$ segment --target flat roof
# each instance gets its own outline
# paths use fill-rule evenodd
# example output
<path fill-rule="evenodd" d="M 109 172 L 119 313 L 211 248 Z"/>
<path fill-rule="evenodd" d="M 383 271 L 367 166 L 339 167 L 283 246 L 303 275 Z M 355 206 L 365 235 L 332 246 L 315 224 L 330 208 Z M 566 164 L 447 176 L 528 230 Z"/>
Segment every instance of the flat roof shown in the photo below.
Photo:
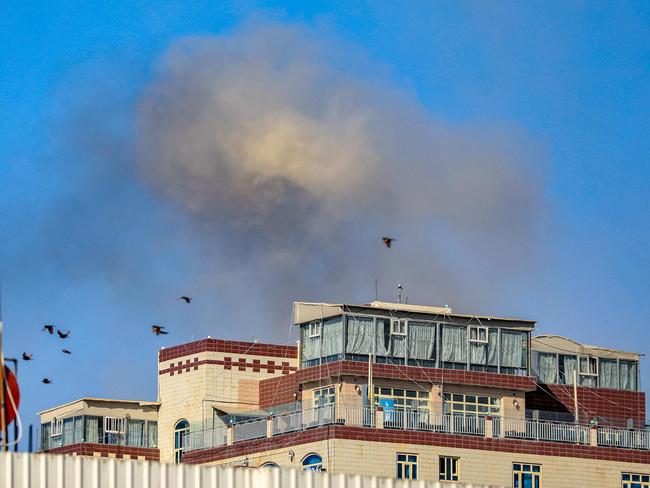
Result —
<path fill-rule="evenodd" d="M 450 307 L 438 306 L 429 306 L 378 301 L 374 301 L 366 304 L 322 303 L 314 302 L 294 302 L 294 314 L 293 321 L 294 325 L 304 323 L 308 321 L 313 320 L 318 317 L 310 318 L 319 314 L 325 317 L 330 317 L 335 314 L 341 313 L 348 308 L 365 308 L 389 311 L 397 311 L 433 315 L 445 315 L 450 317 L 454 317 L 484 320 L 488 321 L 493 320 L 524 323 L 533 325 L 537 322 L 535 320 L 474 314 L 455 313 Z M 309 307 L 318 307 L 318 310 L 313 313 L 301 313 L 300 308 L 306 308 Z M 301 315 L 305 316 L 305 320 L 301 319 Z"/>
<path fill-rule="evenodd" d="M 125 400 L 104 398 L 92 397 L 84 397 L 59 405 L 55 406 L 36 413 L 39 415 L 53 411 L 76 403 L 85 401 L 88 402 L 97 402 L 116 403 L 129 404 L 135 406 L 159 406 L 161 402 L 156 402 L 137 400 Z"/>
<path fill-rule="evenodd" d="M 639 353 L 580 343 L 570 338 L 564 336 L 552 334 L 543 334 L 531 337 L 531 349 L 534 351 L 550 353 L 585 355 L 589 355 L 606 358 L 615 358 L 639 361 L 641 354 Z"/>

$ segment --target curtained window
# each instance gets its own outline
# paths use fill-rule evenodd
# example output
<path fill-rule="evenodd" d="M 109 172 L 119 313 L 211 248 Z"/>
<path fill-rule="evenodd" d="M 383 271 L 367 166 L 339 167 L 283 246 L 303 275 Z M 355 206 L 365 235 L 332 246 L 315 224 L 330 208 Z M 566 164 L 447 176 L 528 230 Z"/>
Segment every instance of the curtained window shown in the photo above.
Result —
<path fill-rule="evenodd" d="M 526 368 L 526 345 L 527 333 L 525 332 L 502 329 L 501 334 L 501 366 L 509 368 Z"/>
<path fill-rule="evenodd" d="M 63 420 L 63 445 L 70 445 L 74 443 L 74 418 L 68 418 Z"/>
<path fill-rule="evenodd" d="M 619 360 L 619 388 L 624 390 L 628 390 L 637 391 L 637 363 L 633 361 L 629 361 Z"/>
<path fill-rule="evenodd" d="M 73 443 L 78 443 L 83 442 L 83 416 L 78 416 L 74 418 L 74 424 Z"/>
<path fill-rule="evenodd" d="M 127 426 L 127 445 L 135 447 L 145 447 L 145 420 L 140 420 L 128 419 Z"/>
<path fill-rule="evenodd" d="M 321 336 L 310 337 L 309 330 L 309 324 L 305 324 L 301 326 L 301 357 L 302 361 L 307 361 L 320 358 L 321 342 Z"/>
<path fill-rule="evenodd" d="M 441 359 L 443 362 L 458 363 L 467 363 L 467 327 L 444 324 L 441 331 Z"/>
<path fill-rule="evenodd" d="M 349 354 L 358 354 L 369 355 L 373 353 L 374 323 L 374 318 L 347 316 L 347 336 L 345 352 Z"/>
<path fill-rule="evenodd" d="M 557 355 L 553 353 L 533 352 L 535 358 L 534 363 L 535 373 L 540 383 L 547 384 L 556 384 L 558 381 L 558 370 Z"/>
<path fill-rule="evenodd" d="M 93 443 L 99 443 L 100 439 L 100 418 L 93 416 L 86 416 L 85 421 L 85 432 L 84 437 L 86 442 Z"/>
<path fill-rule="evenodd" d="M 561 355 L 559 357 L 559 384 L 573 385 L 573 374 L 577 367 L 577 356 Z"/>
<path fill-rule="evenodd" d="M 473 342 L 470 341 L 469 347 L 470 355 L 470 361 L 472 365 L 492 366 L 496 367 L 498 364 L 498 333 L 497 329 L 492 328 L 488 330 L 487 343 Z"/>
<path fill-rule="evenodd" d="M 343 350 L 343 338 L 342 334 L 343 330 L 343 317 L 337 317 L 325 320 L 322 330 L 322 357 L 327 357 L 342 354 Z"/>
<path fill-rule="evenodd" d="M 421 323 L 409 321 L 408 326 L 408 354 L 409 358 L 420 359 L 435 359 L 436 328 L 435 324 Z"/>
<path fill-rule="evenodd" d="M 153 448 L 157 448 L 158 431 L 157 433 L 157 421 L 147 421 L 147 447 Z"/>
<path fill-rule="evenodd" d="M 390 320 L 386 319 L 377 319 L 377 323 L 375 333 L 375 350 L 377 356 L 388 356 L 390 353 L 390 341 L 391 337 L 390 330 Z"/>
<path fill-rule="evenodd" d="M 617 361 L 614 359 L 599 359 L 599 367 L 598 386 L 602 388 L 611 388 L 613 389 L 618 388 L 618 384 L 619 378 Z"/>

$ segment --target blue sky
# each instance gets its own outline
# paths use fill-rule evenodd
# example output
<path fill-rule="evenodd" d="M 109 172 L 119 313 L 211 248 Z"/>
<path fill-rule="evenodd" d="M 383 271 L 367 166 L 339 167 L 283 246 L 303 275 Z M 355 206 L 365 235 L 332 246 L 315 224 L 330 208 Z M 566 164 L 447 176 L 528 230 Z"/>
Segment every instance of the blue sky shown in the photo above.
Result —
<path fill-rule="evenodd" d="M 517 272 L 482 274 L 479 283 L 494 283 L 495 293 L 472 290 L 472 299 L 458 300 L 464 311 L 537 318 L 539 332 L 564 334 L 580 341 L 646 353 L 650 347 L 646 328 L 650 274 L 650 207 L 647 188 L 650 183 L 650 8 L 641 2 L 412 2 L 405 6 L 390 2 L 234 2 L 83 2 L 5 3 L 0 14 L 0 212 L 0 259 L 7 356 L 33 350 L 37 360 L 20 366 L 25 421 L 35 422 L 34 411 L 84 395 L 155 398 L 155 355 L 158 347 L 205 335 L 286 342 L 291 296 L 285 296 L 286 324 L 268 325 L 263 300 L 246 306 L 248 315 L 232 314 L 245 300 L 218 280 L 200 275 L 207 259 L 205 238 L 195 238 L 194 223 L 179 203 L 167 199 L 140 178 L 130 162 L 135 125 L 132 114 L 142 90 L 155 75 L 161 55 L 179 39 L 189 36 L 218 36 L 252 20 L 298 26 L 334 47 L 351 46 L 365 62 L 347 67 L 349 77 L 367 78 L 366 64 L 383 84 L 408 96 L 439 122 L 480 132 L 492 128 L 523 141 L 538 177 L 525 180 L 528 191 L 539 194 L 539 207 L 532 218 L 535 239 Z M 473 266 L 483 270 L 487 254 L 454 261 L 455 251 L 448 248 L 449 267 L 458 270 L 459 289 L 472 287 Z M 74 331 L 66 345 L 75 352 L 70 358 L 59 353 L 63 345 L 39 332 L 46 321 Z M 149 336 L 151 322 L 163 322 L 174 332 L 162 340 Z M 116 163 L 106 172 L 85 152 L 89 148 Z M 174 298 L 185 292 L 197 295 L 194 305 L 185 308 Z M 454 297 L 431 295 L 424 289 L 416 297 L 436 296 L 430 301 L 456 304 Z M 91 127 L 97 113 L 106 114 L 99 137 Z M 55 379 L 50 388 L 39 383 L 44 375 Z M 233 271 L 218 260 L 212 269 Z M 642 387 L 650 380 L 642 363 Z M 359 291 L 350 301 L 370 298 Z M 231 324 L 233 315 L 246 323 Z"/>

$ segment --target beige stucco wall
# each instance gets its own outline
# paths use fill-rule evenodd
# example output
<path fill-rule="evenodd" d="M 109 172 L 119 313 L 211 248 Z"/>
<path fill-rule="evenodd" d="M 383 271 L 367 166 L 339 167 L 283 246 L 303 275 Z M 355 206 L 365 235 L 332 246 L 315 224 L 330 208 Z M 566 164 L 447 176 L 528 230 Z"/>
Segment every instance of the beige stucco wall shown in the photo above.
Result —
<path fill-rule="evenodd" d="M 247 457 L 249 466 L 257 467 L 270 460 L 284 467 L 299 467 L 301 459 L 309 453 L 317 453 L 323 458 L 324 466 L 329 472 L 395 477 L 397 453 L 408 453 L 418 455 L 419 480 L 438 481 L 438 456 L 451 456 L 460 458 L 460 481 L 469 484 L 483 484 L 512 487 L 512 463 L 529 463 L 541 465 L 543 488 L 585 487 L 590 488 L 617 488 L 621 486 L 621 472 L 650 473 L 650 465 L 644 464 L 526 454 L 507 453 L 455 448 L 336 439 L 296 446 L 288 446 L 275 450 L 241 456 L 209 464 L 241 464 Z M 294 461 L 290 463 L 288 451 L 294 451 Z"/>
<path fill-rule="evenodd" d="M 289 359 L 233 353 L 213 352 L 200 352 L 159 363 L 158 370 L 169 368 L 172 363 L 176 365 L 190 359 L 189 372 L 184 369 L 180 375 L 177 371 L 171 377 L 168 372 L 159 376 L 159 400 L 161 404 L 158 416 L 158 425 L 160 456 L 161 462 L 174 462 L 174 427 L 179 420 L 184 419 L 189 421 L 191 431 L 212 427 L 214 407 L 227 412 L 243 412 L 259 409 L 259 381 L 265 379 L 282 375 L 281 368 L 282 362 L 287 362 L 294 367 L 298 364 L 296 359 Z M 223 361 L 225 357 L 230 357 L 234 363 L 243 357 L 249 364 L 258 359 L 262 365 L 274 360 L 277 368 L 273 374 L 261 367 L 259 372 L 254 372 L 252 367 L 246 367 L 246 371 L 240 371 L 238 367 L 233 365 L 231 370 L 227 370 L 221 364 L 202 364 L 194 371 L 193 360 L 198 357 L 199 362 L 204 360 Z"/>

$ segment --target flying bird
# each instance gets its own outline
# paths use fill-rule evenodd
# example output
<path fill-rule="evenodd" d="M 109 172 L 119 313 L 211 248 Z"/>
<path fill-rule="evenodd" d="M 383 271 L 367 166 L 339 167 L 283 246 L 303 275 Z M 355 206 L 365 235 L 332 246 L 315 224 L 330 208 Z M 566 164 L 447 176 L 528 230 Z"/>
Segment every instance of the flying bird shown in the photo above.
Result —
<path fill-rule="evenodd" d="M 66 349 L 62 349 L 62 352 L 69 355 L 72 354 L 71 351 L 70 351 Z"/>
<path fill-rule="evenodd" d="M 23 352 L 22 355 L 22 359 L 26 361 L 29 361 L 33 359 L 33 355 L 29 353 L 25 352 Z"/>
<path fill-rule="evenodd" d="M 48 378 L 43 378 L 41 381 L 42 383 L 47 384 L 51 384 L 52 382 L 52 380 Z"/>
<path fill-rule="evenodd" d="M 168 334 L 168 332 L 163 330 L 164 328 L 164 327 L 157 325 L 152 325 L 152 332 L 156 334 L 157 336 L 162 334 L 164 335 Z"/>
<path fill-rule="evenodd" d="M 67 338 L 70 334 L 70 331 L 64 332 L 60 331 L 62 330 L 57 329 L 57 333 L 60 338 L 63 339 Z"/>
<path fill-rule="evenodd" d="M 192 300 L 192 298 L 188 296 L 181 296 L 177 299 L 180 300 L 182 300 L 186 302 L 188 304 L 190 304 Z"/>
<path fill-rule="evenodd" d="M 47 324 L 49 325 L 44 325 L 42 331 L 46 331 L 50 334 L 53 334 L 54 332 L 54 327 L 55 326 Z"/>
<path fill-rule="evenodd" d="M 396 240 L 396 239 L 389 237 L 384 236 L 382 239 L 383 242 L 387 248 L 391 248 L 392 242 Z"/>

